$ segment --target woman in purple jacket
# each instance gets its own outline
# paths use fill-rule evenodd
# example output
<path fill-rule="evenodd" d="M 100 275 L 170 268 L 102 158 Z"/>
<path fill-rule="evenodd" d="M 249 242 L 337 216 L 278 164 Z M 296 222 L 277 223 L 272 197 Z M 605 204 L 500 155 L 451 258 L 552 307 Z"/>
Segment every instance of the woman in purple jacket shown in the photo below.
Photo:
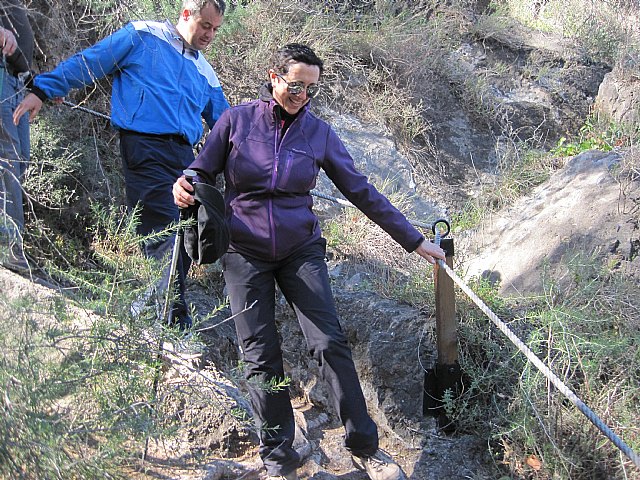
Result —
<path fill-rule="evenodd" d="M 433 264 L 437 258 L 445 259 L 444 250 L 424 238 L 391 203 L 370 184 L 365 176 L 357 171 L 347 150 L 331 127 L 308 110 L 310 99 L 318 95 L 323 63 L 309 47 L 290 43 L 275 53 L 268 75 L 270 80 L 261 90 L 260 99 L 231 108 L 223 113 L 208 137 L 204 148 L 190 167 L 198 173 L 196 180 L 214 184 L 216 175 L 224 173 L 226 214 L 230 230 L 230 248 L 221 261 L 242 354 L 247 367 L 247 376 L 266 383 L 284 378 L 283 360 L 275 319 L 275 282 L 295 311 L 311 355 L 318 361 L 322 378 L 327 382 L 332 400 L 346 431 L 345 445 L 352 455 L 355 467 L 366 472 L 372 480 L 405 478 L 403 472 L 390 456 L 379 449 L 377 427 L 369 416 L 349 347 L 339 322 L 331 290 L 325 259 L 326 242 L 321 236 L 318 220 L 312 210 L 313 202 L 310 192 L 315 186 L 318 172 L 322 168 L 344 196 L 381 227 L 409 252 L 415 252 Z M 252 388 L 250 394 L 261 441 L 260 454 L 271 479 L 298 479 L 299 456 L 293 448 L 295 425 L 288 389 L 268 392 L 260 388 Z M 192 188 L 182 176 L 173 187 L 175 203 L 181 208 L 193 204 Z M 246 306 L 254 304 L 253 308 L 243 312 Z"/>

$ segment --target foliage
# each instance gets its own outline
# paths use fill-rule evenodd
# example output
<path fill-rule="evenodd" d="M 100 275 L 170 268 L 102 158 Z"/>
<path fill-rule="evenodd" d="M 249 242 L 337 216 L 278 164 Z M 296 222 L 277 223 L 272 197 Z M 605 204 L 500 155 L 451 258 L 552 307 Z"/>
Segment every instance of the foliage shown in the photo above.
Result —
<path fill-rule="evenodd" d="M 4 400 L 0 417 L 0 429 L 3 439 L 0 449 L 0 477 L 5 478 L 103 478 L 101 472 L 114 452 L 107 443 L 100 452 L 87 458 L 85 454 L 87 442 L 100 435 L 100 430 L 94 431 L 94 425 L 86 421 L 85 415 L 92 407 L 81 413 L 77 424 L 68 412 L 69 398 L 76 394 L 86 394 L 84 382 L 91 377 L 83 344 L 78 339 L 78 333 L 71 330 L 62 320 L 67 317 L 66 306 L 54 304 L 45 307 L 40 300 L 35 307 L 29 302 L 33 300 L 25 297 L 14 303 L 4 304 L 3 313 L 8 314 L 0 327 L 0 342 L 3 352 L 0 364 L 0 380 L 3 386 Z M 45 329 L 34 319 L 38 315 L 56 315 L 61 318 L 57 325 L 48 325 Z"/>
<path fill-rule="evenodd" d="M 141 256 L 139 243 L 152 238 L 136 236 L 137 212 L 127 215 L 115 207 L 105 210 L 94 203 L 92 207 L 93 228 L 90 270 L 71 265 L 66 269 L 49 268 L 60 280 L 75 285 L 75 303 L 68 298 L 53 296 L 48 300 L 19 295 L 11 300 L 3 295 L 0 299 L 0 312 L 5 320 L 0 327 L 0 383 L 3 387 L 3 414 L 0 423 L 0 436 L 4 439 L 0 448 L 0 477 L 33 479 L 124 478 L 122 466 L 143 457 L 149 438 L 170 439 L 182 423 L 180 415 L 171 413 L 186 395 L 192 400 L 212 404 L 211 385 L 187 381 L 184 385 L 156 387 L 156 378 L 159 373 L 159 338 L 185 349 L 199 351 L 202 347 L 198 333 L 204 318 L 194 314 L 195 329 L 190 339 L 181 339 L 182 334 L 159 324 L 158 316 L 165 299 L 161 296 L 138 315 L 131 314 L 130 305 L 159 281 L 162 264 Z M 275 382 L 270 388 L 282 388 L 283 382 Z"/>
<path fill-rule="evenodd" d="M 494 333 L 493 327 L 472 308 L 466 305 L 460 311 L 461 363 L 467 382 L 461 396 L 449 402 L 450 414 L 463 429 L 483 429 L 491 433 L 497 463 L 517 478 L 622 478 L 629 464 L 589 421 L 529 363 L 501 333 Z M 575 281 L 568 291 L 559 291 L 551 284 L 545 296 L 515 303 L 498 299 L 481 282 L 473 287 L 492 309 L 573 391 L 636 451 L 640 443 L 640 430 L 626 419 L 637 418 L 637 394 L 640 377 L 635 369 L 631 371 L 625 366 L 636 362 L 640 351 L 640 339 L 634 318 L 637 314 L 638 292 L 620 272 L 606 270 L 597 258 L 584 258 L 578 255 L 569 264 Z M 532 455 L 542 464 L 532 469 Z"/>
<path fill-rule="evenodd" d="M 513 203 L 517 199 L 522 197 L 529 193 L 536 187 L 546 181 L 554 170 L 558 169 L 562 164 L 556 161 L 552 155 L 524 146 L 515 150 L 513 156 L 506 155 L 501 159 L 500 168 L 500 179 L 497 187 L 494 191 L 491 205 L 494 210 Z"/>
<path fill-rule="evenodd" d="M 631 2 L 623 0 L 598 0 L 587 2 L 576 0 L 565 1 L 551 0 L 542 2 L 533 0 L 498 0 L 491 2 L 498 16 L 505 14 L 537 29 L 557 33 L 564 37 L 575 39 L 584 49 L 586 55 L 593 61 L 602 61 L 614 65 L 618 60 L 618 56 L 626 51 L 626 48 L 638 34 L 637 15 L 637 6 Z"/>
<path fill-rule="evenodd" d="M 453 213 L 451 217 L 451 222 L 453 233 L 458 233 L 478 226 L 483 219 L 485 210 L 476 201 L 468 200 L 461 209 Z"/>
<path fill-rule="evenodd" d="M 322 80 L 323 90 L 316 102 L 340 111 L 358 112 L 358 116 L 367 122 L 389 127 L 397 138 L 401 149 L 408 154 L 419 172 L 434 171 L 438 164 L 432 145 L 432 128 L 424 114 L 428 106 L 420 101 L 430 84 L 430 68 L 435 64 L 449 44 L 455 42 L 455 30 L 446 28 L 449 22 L 456 23 L 458 9 L 447 9 L 438 2 L 432 2 L 434 20 L 442 24 L 442 28 L 429 28 L 423 16 L 409 8 L 397 16 L 390 16 L 384 9 L 362 8 L 372 14 L 366 15 L 356 7 L 343 5 L 339 15 L 334 15 L 337 5 L 315 2 L 288 2 L 284 0 L 254 0 L 230 10 L 209 55 L 232 104 L 255 98 L 260 85 L 266 78 L 270 58 L 275 49 L 287 43 L 300 42 L 309 44 L 325 62 L 325 72 Z M 424 48 L 434 49 L 425 53 Z"/>
<path fill-rule="evenodd" d="M 19 296 L 12 301 L 3 296 L 1 307 L 4 320 L 0 328 L 0 345 L 3 353 L 0 362 L 0 382 L 3 386 L 4 401 L 0 432 L 4 438 L 0 452 L 0 474 L 5 478 L 119 478 L 118 463 L 138 454 L 146 436 L 153 427 L 150 422 L 153 410 L 151 385 L 155 370 L 155 344 L 143 338 L 143 324 L 135 323 L 122 309 L 123 302 L 119 300 L 130 284 L 104 280 L 101 285 L 95 284 L 96 272 L 86 275 L 79 271 L 67 273 L 82 287 L 93 285 L 93 292 L 103 292 L 103 300 L 112 299 L 100 310 L 101 316 L 89 314 L 68 301 L 55 297 L 45 300 Z M 136 270 L 120 268 L 129 275 Z"/>
<path fill-rule="evenodd" d="M 580 129 L 575 141 L 569 141 L 566 137 L 562 137 L 559 141 L 557 145 L 552 151 L 553 154 L 559 156 L 573 156 L 588 150 L 592 150 L 609 151 L 616 147 L 623 146 L 628 146 L 633 137 L 625 133 L 626 128 L 611 121 L 604 125 L 599 121 L 597 117 L 592 116 L 586 120 L 584 124 Z"/>

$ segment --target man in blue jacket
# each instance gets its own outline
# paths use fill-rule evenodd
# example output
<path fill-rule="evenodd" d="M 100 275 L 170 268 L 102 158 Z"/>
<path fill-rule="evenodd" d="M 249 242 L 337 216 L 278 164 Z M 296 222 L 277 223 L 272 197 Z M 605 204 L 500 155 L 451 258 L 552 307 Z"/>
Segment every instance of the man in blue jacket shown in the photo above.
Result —
<path fill-rule="evenodd" d="M 51 72 L 36 76 L 32 92 L 17 108 L 14 117 L 16 123 L 28 111 L 32 121 L 45 100 L 67 95 L 71 89 L 84 87 L 107 75 L 112 75 L 111 123 L 120 132 L 120 146 L 126 185 L 127 205 L 131 209 L 137 205 L 141 207 L 139 234 L 146 235 L 163 230 L 180 216 L 173 201 L 172 186 L 175 179 L 194 159 L 193 146 L 203 134 L 201 117 L 212 127 L 222 112 L 229 107 L 215 72 L 200 51 L 208 47 L 222 24 L 225 7 L 224 0 L 184 0 L 177 25 L 168 22 L 134 21 L 87 49 L 62 62 Z M 179 300 L 174 303 L 170 316 L 170 323 L 187 329 L 191 323 L 184 296 L 185 278 L 191 263 L 182 245 L 178 268 Z M 163 259 L 172 250 L 173 238 L 149 242 L 144 245 L 145 256 Z M 167 286 L 169 274 L 168 267 L 161 285 Z"/>

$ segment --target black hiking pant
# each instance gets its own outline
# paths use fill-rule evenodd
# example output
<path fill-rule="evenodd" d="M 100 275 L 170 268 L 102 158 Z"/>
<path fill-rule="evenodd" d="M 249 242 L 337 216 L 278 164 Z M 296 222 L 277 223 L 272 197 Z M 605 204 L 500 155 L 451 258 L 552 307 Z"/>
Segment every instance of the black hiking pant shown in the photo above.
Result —
<path fill-rule="evenodd" d="M 193 161 L 194 157 L 192 146 L 178 136 L 172 135 L 167 136 L 146 134 L 120 130 L 120 145 L 126 188 L 127 207 L 131 209 L 140 206 L 140 223 L 137 230 L 138 235 L 147 235 L 164 230 L 173 222 L 177 222 L 179 218 L 179 208 L 175 205 L 172 192 L 173 183 Z M 188 316 L 188 310 L 185 299 L 185 281 L 191 261 L 181 243 L 176 277 L 178 289 L 178 299 L 174 304 L 171 312 L 173 321 L 184 327 L 191 326 L 181 324 Z M 142 248 L 146 257 L 162 260 L 171 259 L 175 236 L 163 239 L 146 241 Z M 157 288 L 162 292 L 168 285 L 170 270 L 170 261 Z"/>
<path fill-rule="evenodd" d="M 293 307 L 305 338 L 310 355 L 318 362 L 321 377 L 326 383 L 334 406 L 345 428 L 345 447 L 353 453 L 362 456 L 372 455 L 378 448 L 377 427 L 368 414 L 364 398 L 346 338 L 341 328 L 336 311 L 325 260 L 326 241 L 322 239 L 277 262 L 263 261 L 234 252 L 228 252 L 221 260 L 236 327 L 238 339 L 246 369 L 246 378 L 257 380 L 263 385 L 273 379 L 279 380 L 285 377 L 280 342 L 275 320 L 275 286 L 276 282 L 289 304 Z M 294 417 L 288 389 L 270 392 L 249 381 L 252 406 L 261 441 L 260 454 L 269 475 L 280 475 L 288 473 L 299 466 L 299 456 L 292 447 L 295 429 Z M 241 311 L 255 302 L 254 307 L 240 314 Z"/>

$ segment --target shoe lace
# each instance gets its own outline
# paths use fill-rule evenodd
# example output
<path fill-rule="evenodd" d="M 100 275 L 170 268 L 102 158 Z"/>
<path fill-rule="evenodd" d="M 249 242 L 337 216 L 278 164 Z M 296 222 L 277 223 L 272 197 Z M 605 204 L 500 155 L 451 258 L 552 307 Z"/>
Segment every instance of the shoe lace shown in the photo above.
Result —
<path fill-rule="evenodd" d="M 391 458 L 388 454 L 381 449 L 379 449 L 375 454 L 365 460 L 369 463 L 371 467 L 377 471 L 381 470 L 389 464 L 388 458 Z"/>

